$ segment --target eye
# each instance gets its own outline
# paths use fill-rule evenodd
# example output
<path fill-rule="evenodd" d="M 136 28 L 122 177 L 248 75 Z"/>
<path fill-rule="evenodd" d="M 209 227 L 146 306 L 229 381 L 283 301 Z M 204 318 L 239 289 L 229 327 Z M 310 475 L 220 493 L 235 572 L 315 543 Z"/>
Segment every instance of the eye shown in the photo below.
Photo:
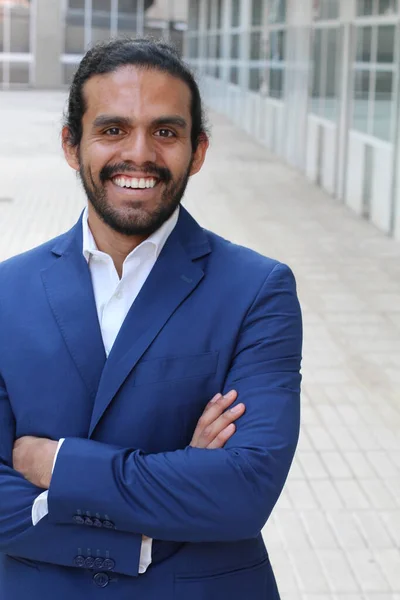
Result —
<path fill-rule="evenodd" d="M 162 128 L 164 129 L 159 129 L 156 133 L 157 136 L 167 138 L 171 138 L 176 137 L 176 134 L 172 131 L 168 129 Z"/>
<path fill-rule="evenodd" d="M 107 129 L 104 133 L 109 136 L 116 136 L 120 134 L 121 133 L 121 129 L 117 127 L 112 127 L 108 129 Z"/>

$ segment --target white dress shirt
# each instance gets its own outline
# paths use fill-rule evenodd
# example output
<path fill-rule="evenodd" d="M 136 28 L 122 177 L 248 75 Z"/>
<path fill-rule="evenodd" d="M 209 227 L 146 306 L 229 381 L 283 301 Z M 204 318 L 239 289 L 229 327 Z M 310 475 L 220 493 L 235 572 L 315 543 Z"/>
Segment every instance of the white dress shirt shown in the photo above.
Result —
<path fill-rule="evenodd" d="M 83 254 L 88 263 L 91 275 L 99 323 L 106 354 L 108 356 L 130 308 L 140 291 L 156 262 L 168 238 L 177 224 L 179 213 L 179 207 L 174 213 L 160 228 L 131 252 L 124 261 L 122 275 L 120 279 L 111 256 L 97 249 L 95 241 L 88 224 L 88 211 L 86 207 L 82 217 L 83 239 Z M 35 526 L 48 512 L 48 491 L 44 491 L 35 501 L 32 508 L 32 521 Z M 144 573 L 147 569 L 151 562 L 152 546 L 152 539 L 143 537 L 139 567 L 139 573 Z M 54 470 L 58 454 L 64 439 L 60 439 L 53 465 Z"/>

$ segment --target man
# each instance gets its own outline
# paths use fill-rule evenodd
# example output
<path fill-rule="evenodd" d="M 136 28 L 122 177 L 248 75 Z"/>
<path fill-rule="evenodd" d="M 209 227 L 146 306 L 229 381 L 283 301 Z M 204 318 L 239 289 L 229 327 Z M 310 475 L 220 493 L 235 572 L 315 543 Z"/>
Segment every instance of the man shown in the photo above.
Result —
<path fill-rule="evenodd" d="M 169 46 L 145 40 L 121 40 L 94 47 L 83 59 L 72 83 L 62 141 L 67 162 L 80 175 L 89 205 L 71 232 L 0 265 L 0 597 L 5 600 L 41 600 L 56 596 L 60 600 L 100 598 L 162 600 L 277 600 L 279 596 L 261 533 L 285 483 L 298 439 L 301 344 L 301 319 L 293 275 L 287 266 L 230 243 L 201 228 L 180 205 L 189 177 L 201 170 L 208 146 L 199 90 L 190 72 Z"/>

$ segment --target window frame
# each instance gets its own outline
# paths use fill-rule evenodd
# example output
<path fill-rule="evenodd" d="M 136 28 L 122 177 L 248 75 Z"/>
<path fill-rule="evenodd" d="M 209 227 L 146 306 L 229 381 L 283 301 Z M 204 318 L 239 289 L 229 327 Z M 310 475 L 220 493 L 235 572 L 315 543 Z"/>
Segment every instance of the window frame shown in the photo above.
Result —
<path fill-rule="evenodd" d="M 376 14 L 365 16 L 357 16 L 352 25 L 352 38 L 353 42 L 351 70 L 351 101 L 349 130 L 388 143 L 393 144 L 395 140 L 394 123 L 396 116 L 396 110 L 398 94 L 400 46 L 400 26 L 399 1 L 397 14 L 387 15 L 380 15 Z M 376 134 L 375 129 L 376 87 L 377 73 L 388 72 L 392 74 L 392 98 L 390 104 L 389 138 L 383 137 Z M 368 72 L 369 78 L 367 121 L 366 131 L 355 127 L 356 90 L 355 86 L 357 73 Z M 381 63 L 377 61 L 378 53 L 378 41 L 379 29 L 383 26 L 394 26 L 394 34 L 393 63 Z M 358 32 L 367 27 L 372 27 L 370 62 L 357 60 Z M 378 0 L 374 0 L 374 8 L 378 7 Z"/>
<path fill-rule="evenodd" d="M 310 46 L 310 63 L 311 67 L 309 91 L 308 114 L 323 120 L 336 123 L 339 123 L 339 116 L 341 98 L 340 93 L 340 82 L 341 60 L 340 49 L 341 43 L 342 30 L 340 18 L 333 19 L 315 20 L 312 25 L 311 31 L 312 39 Z M 327 98 L 326 91 L 327 77 L 328 43 L 328 31 L 335 31 L 338 38 L 336 53 L 336 66 L 335 70 L 337 94 L 337 105 L 335 118 L 331 118 L 326 115 L 326 102 Z M 315 47 L 314 44 L 316 35 L 318 31 L 327 32 L 325 36 L 322 33 L 321 53 L 322 57 L 321 62 L 323 72 L 320 83 L 319 93 L 318 111 L 314 111 L 315 103 L 313 99 L 315 67 L 314 54 Z"/>
<path fill-rule="evenodd" d="M 252 25 L 253 3 L 250 3 L 248 37 L 248 54 L 247 61 L 249 74 L 247 88 L 250 93 L 261 95 L 273 101 L 284 102 L 287 66 L 288 34 L 287 19 L 287 4 L 285 0 L 285 21 L 274 22 L 270 22 L 269 17 L 270 6 L 271 0 L 263 0 L 262 13 L 262 21 L 261 25 Z M 284 35 L 283 52 L 283 58 L 278 60 L 274 60 L 270 58 L 271 40 L 271 35 L 279 35 L 280 33 Z M 272 73 L 281 72 L 282 86 L 279 97 L 271 93 L 270 81 Z M 251 88 L 252 76 L 252 72 L 256 70 L 259 72 L 263 70 L 264 81 L 267 83 L 264 91 L 260 86 L 257 90 Z M 251 59 L 252 37 L 255 33 L 261 33 L 261 46 L 259 59 Z"/>

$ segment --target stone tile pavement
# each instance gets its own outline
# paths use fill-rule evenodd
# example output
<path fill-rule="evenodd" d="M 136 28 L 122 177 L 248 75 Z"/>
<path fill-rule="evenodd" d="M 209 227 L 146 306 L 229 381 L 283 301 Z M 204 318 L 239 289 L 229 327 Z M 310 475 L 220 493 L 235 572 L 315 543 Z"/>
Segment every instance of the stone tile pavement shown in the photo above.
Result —
<path fill-rule="evenodd" d="M 283 600 L 400 600 L 400 244 L 390 240 L 280 162 L 224 118 L 213 114 L 213 140 L 206 167 L 190 184 L 185 204 L 200 223 L 224 236 L 288 263 L 296 274 L 304 316 L 305 331 L 302 430 L 298 452 L 285 489 L 264 532 Z M 31 247 L 67 229 L 76 220 L 84 202 L 78 182 L 64 162 L 58 144 L 64 98 L 63 93 L 5 92 L 0 93 L 0 260 Z"/>

